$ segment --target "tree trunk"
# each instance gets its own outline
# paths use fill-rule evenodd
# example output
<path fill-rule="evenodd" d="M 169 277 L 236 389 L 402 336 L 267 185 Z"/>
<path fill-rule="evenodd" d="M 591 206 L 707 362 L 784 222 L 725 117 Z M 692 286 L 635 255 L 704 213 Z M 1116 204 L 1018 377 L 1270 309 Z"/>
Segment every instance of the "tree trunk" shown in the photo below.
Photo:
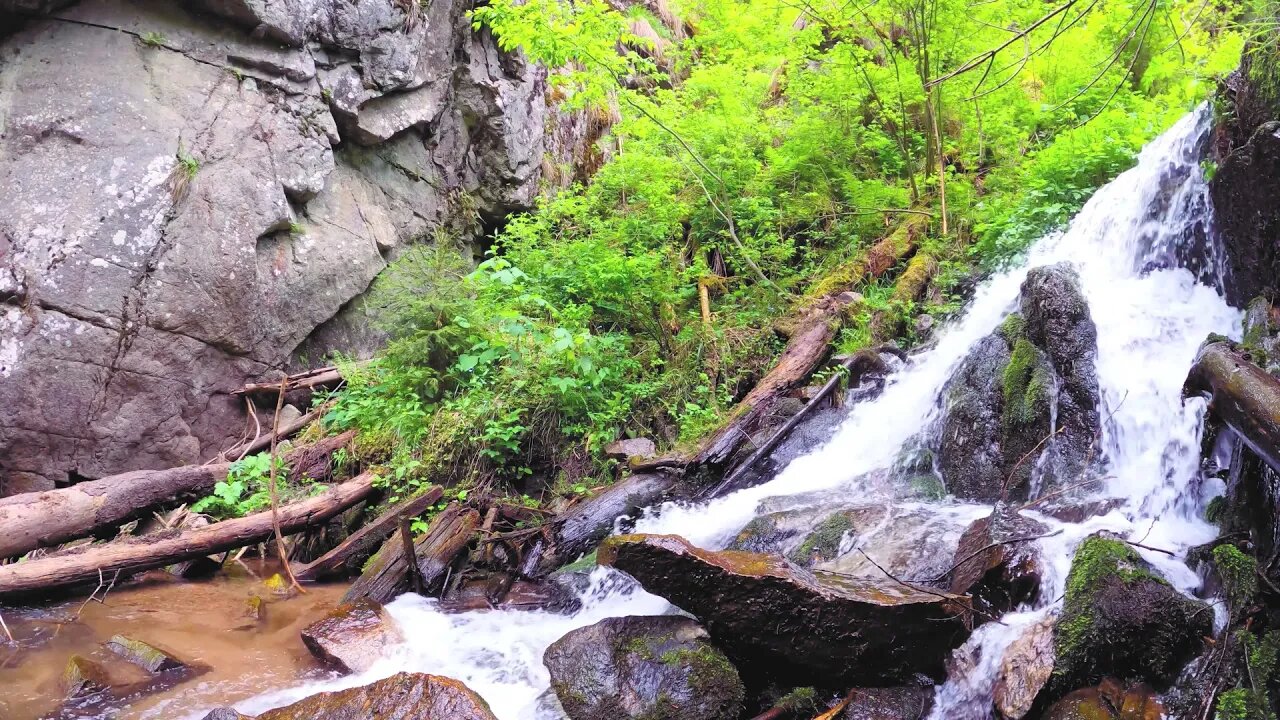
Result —
<path fill-rule="evenodd" d="M 268 538 L 273 532 L 272 512 L 268 511 L 170 535 L 162 533 L 70 550 L 36 560 L 0 566 L 0 599 L 45 593 L 49 591 L 114 577 L 116 573 L 132 573 L 250 545 Z M 290 534 L 321 523 L 368 497 L 373 489 L 374 474 L 366 473 L 334 487 L 319 496 L 281 507 L 278 514 L 282 533 Z"/>
<path fill-rule="evenodd" d="M 401 503 L 383 513 L 376 519 L 366 524 L 329 552 L 308 564 L 298 566 L 294 571 L 294 575 L 299 581 L 308 582 L 339 574 L 345 570 L 358 568 L 353 566 L 364 561 L 375 549 L 395 532 L 402 518 L 413 518 L 425 512 L 441 498 L 443 490 L 435 485 L 422 494 Z"/>
<path fill-rule="evenodd" d="M 41 547 L 52 547 L 71 540 L 108 531 L 134 519 L 146 516 L 160 506 L 195 500 L 210 494 L 216 483 L 226 479 L 230 464 L 222 463 L 198 466 L 184 466 L 162 470 L 135 471 L 77 484 L 64 489 L 16 495 L 0 499 L 0 559 L 18 556 Z M 319 462 L 327 463 L 332 452 L 346 443 L 354 434 L 347 433 L 292 451 L 286 458 L 286 462 L 305 464 L 311 472 Z"/>
<path fill-rule="evenodd" d="M 1275 471 L 1280 472 L 1280 382 L 1261 368 L 1251 362 L 1229 341 L 1207 343 L 1201 350 L 1185 381 L 1183 391 L 1184 396 L 1200 395 L 1210 398 L 1210 410 L 1240 435 L 1244 442 Z"/>
<path fill-rule="evenodd" d="M 430 593 L 443 583 L 446 572 L 453 561 L 469 544 L 480 521 L 479 512 L 464 508 L 454 503 L 435 517 L 429 531 L 415 542 L 415 559 L 423 587 Z M 344 596 L 343 602 L 354 602 L 364 597 L 385 604 L 407 589 L 409 566 L 399 538 L 392 535 L 382 546 L 367 565 L 366 569 Z"/>

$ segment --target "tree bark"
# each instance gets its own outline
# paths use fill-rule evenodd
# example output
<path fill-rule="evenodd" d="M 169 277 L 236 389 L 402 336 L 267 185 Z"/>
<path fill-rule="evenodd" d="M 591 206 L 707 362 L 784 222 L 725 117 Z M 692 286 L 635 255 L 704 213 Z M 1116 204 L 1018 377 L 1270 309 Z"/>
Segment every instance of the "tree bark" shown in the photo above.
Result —
<path fill-rule="evenodd" d="M 591 551 L 612 532 L 617 518 L 632 514 L 661 501 L 676 488 L 679 473 L 657 471 L 655 472 L 634 474 L 621 480 L 594 496 L 569 509 L 564 516 L 553 521 L 554 530 L 531 575 L 541 577 Z"/>
<path fill-rule="evenodd" d="M 56 490 L 22 494 L 0 499 L 0 558 L 16 557 L 41 547 L 52 547 L 71 540 L 112 530 L 131 520 L 146 516 L 160 506 L 195 500 L 210 494 L 216 483 L 226 479 L 230 463 L 220 463 L 155 470 L 132 471 Z M 353 435 L 349 433 L 292 451 L 286 458 L 290 465 L 307 459 L 308 468 L 327 458 Z"/>
<path fill-rule="evenodd" d="M 1185 381 L 1183 391 L 1184 396 L 1202 396 L 1210 398 L 1210 409 L 1240 435 L 1244 442 L 1275 471 L 1280 472 L 1280 382 L 1261 368 L 1254 364 L 1229 341 L 1210 342 L 1202 348 Z"/>
<path fill-rule="evenodd" d="M 0 599 L 38 594 L 112 577 L 117 573 L 128 573 L 160 567 L 181 561 L 250 545 L 268 538 L 273 532 L 272 513 L 268 511 L 174 534 L 162 533 L 73 549 L 35 560 L 0 566 Z M 368 497 L 373 491 L 373 473 L 366 473 L 334 487 L 319 496 L 281 507 L 278 514 L 281 531 L 288 535 L 321 523 Z"/>
<path fill-rule="evenodd" d="M 299 581 L 308 582 L 339 574 L 348 569 L 359 569 L 352 566 L 363 561 L 374 552 L 377 546 L 387 540 L 399 526 L 401 518 L 412 518 L 422 514 L 439 500 L 443 494 L 441 487 L 435 486 L 418 496 L 407 500 L 386 511 L 373 521 L 367 523 L 337 546 L 321 557 L 305 565 L 299 565 L 293 573 Z"/>
<path fill-rule="evenodd" d="M 469 544 L 480 521 L 479 512 L 465 508 L 454 503 L 436 516 L 428 532 L 415 541 L 415 560 L 423 586 L 430 593 L 443 584 L 446 572 L 453 561 Z M 398 538 L 393 536 L 386 540 L 368 564 L 365 570 L 344 596 L 343 602 L 354 602 L 363 598 L 369 598 L 385 604 L 407 589 L 409 566 L 405 553 Z"/>

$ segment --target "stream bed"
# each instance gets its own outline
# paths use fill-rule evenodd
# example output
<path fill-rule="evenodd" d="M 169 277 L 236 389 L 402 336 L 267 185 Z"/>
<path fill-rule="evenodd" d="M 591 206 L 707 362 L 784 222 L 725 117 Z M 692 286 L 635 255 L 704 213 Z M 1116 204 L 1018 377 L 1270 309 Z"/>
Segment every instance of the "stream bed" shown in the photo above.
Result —
<path fill-rule="evenodd" d="M 875 508 L 880 519 L 867 531 L 846 534 L 830 569 L 873 577 L 876 570 L 852 555 L 876 557 L 892 568 L 919 578 L 950 564 L 960 532 L 971 522 L 990 513 L 990 504 L 922 500 L 878 474 L 937 427 L 944 409 L 945 385 L 969 352 L 1016 308 L 1021 284 L 1032 267 L 1067 262 L 1077 271 L 1097 328 L 1102 434 L 1095 451 L 1103 476 L 1093 505 L 1103 511 L 1075 522 L 1027 511 L 1055 532 L 1038 541 L 1043 569 L 1039 600 L 979 629 L 957 653 L 949 679 L 936 690 L 933 719 L 980 720 L 991 717 L 991 694 L 1003 651 L 1020 633 L 1059 606 L 1074 547 L 1090 534 L 1105 529 L 1172 553 L 1141 552 L 1182 592 L 1196 593 L 1201 579 L 1182 562 L 1186 549 L 1213 539 L 1217 530 L 1202 519 L 1202 507 L 1223 489 L 1220 481 L 1202 478 L 1200 436 L 1205 403 L 1181 399 L 1181 385 L 1198 347 L 1211 331 L 1238 337 L 1241 313 L 1223 300 L 1221 266 L 1211 233 L 1211 209 L 1200 164 L 1211 121 L 1207 107 L 1191 113 L 1144 150 L 1136 166 L 1096 193 L 1066 231 L 1046 237 L 1029 250 L 1023 262 L 984 281 L 963 313 L 941 330 L 934 344 L 912 356 L 875 398 L 851 405 L 833 436 L 791 462 L 769 482 L 705 504 L 671 504 L 650 509 L 634 523 L 638 532 L 677 534 L 704 548 L 724 549 L 752 519 L 764 512 L 827 513 L 844 508 Z M 229 704 L 251 714 L 318 692 L 359 685 L 404 670 L 456 677 L 484 697 L 501 720 L 561 719 L 541 657 L 546 647 L 570 630 L 613 616 L 660 614 L 679 611 L 612 570 L 596 568 L 582 585 L 582 609 L 571 616 L 525 611 L 440 612 L 435 601 L 405 594 L 387 607 L 407 639 L 366 672 L 341 679 L 322 675 L 298 640 L 298 630 L 337 598 L 338 590 L 323 588 L 271 607 L 268 627 L 246 633 L 228 625 L 225 605 L 245 599 L 236 579 L 114 592 L 106 605 L 86 607 L 82 632 L 123 632 L 131 627 L 151 627 L 157 641 L 199 648 L 215 670 L 179 689 L 141 701 L 120 718 L 201 718 L 210 708 Z M 29 716 L 59 663 L 39 659 L 67 654 L 61 638 L 14 668 L 0 670 L 0 685 L 30 687 L 6 698 L 15 719 Z"/>

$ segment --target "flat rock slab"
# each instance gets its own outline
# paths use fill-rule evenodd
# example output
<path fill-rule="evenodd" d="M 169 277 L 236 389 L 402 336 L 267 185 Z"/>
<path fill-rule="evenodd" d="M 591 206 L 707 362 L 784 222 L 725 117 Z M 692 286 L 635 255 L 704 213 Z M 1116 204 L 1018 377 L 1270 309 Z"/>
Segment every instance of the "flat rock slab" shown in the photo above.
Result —
<path fill-rule="evenodd" d="M 645 588 L 695 615 L 744 674 L 757 674 L 772 679 L 806 685 L 848 686 L 905 680 L 917 672 L 941 678 L 945 657 L 970 634 L 964 615 L 969 598 L 930 588 L 904 584 L 887 578 L 883 581 L 852 578 L 822 572 L 810 573 L 778 556 L 739 551 L 707 551 L 673 535 L 626 535 L 609 538 L 600 548 L 598 561 L 634 576 Z"/>
<path fill-rule="evenodd" d="M 497 720 L 483 699 L 460 682 L 451 678 L 417 673 L 400 673 L 368 685 L 330 693 L 320 693 L 288 706 L 268 711 L 257 716 L 256 720 Z M 228 709 L 218 709 L 205 716 L 205 720 L 245 720 L 249 717 Z"/>
<path fill-rule="evenodd" d="M 326 617 L 307 627 L 301 633 L 304 644 L 320 660 L 342 672 L 356 673 L 366 671 L 380 658 L 384 656 L 388 648 L 401 642 L 403 638 L 396 625 L 387 616 L 381 605 L 367 598 L 356 602 L 341 605 Z"/>
<path fill-rule="evenodd" d="M 170 671 L 196 669 L 192 664 L 177 659 L 174 655 L 142 641 L 120 635 L 115 635 L 104 645 L 107 649 L 131 663 L 141 668 L 151 675 Z"/>

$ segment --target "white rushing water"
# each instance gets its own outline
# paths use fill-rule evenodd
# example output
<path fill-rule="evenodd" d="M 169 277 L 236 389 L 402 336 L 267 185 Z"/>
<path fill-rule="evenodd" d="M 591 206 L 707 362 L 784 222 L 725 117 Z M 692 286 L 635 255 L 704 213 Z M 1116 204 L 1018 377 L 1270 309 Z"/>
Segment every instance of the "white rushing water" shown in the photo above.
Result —
<path fill-rule="evenodd" d="M 793 462 L 768 483 L 702 505 L 657 507 L 638 521 L 637 531 L 680 534 L 702 547 L 721 548 L 756 514 L 760 501 L 769 496 L 774 507 L 822 491 L 838 490 L 843 500 L 884 501 L 884 490 L 860 480 L 867 472 L 892 465 L 903 445 L 938 418 L 940 390 L 971 348 L 1016 308 L 1020 285 L 1030 268 L 1066 260 L 1077 268 L 1098 330 L 1098 368 L 1105 421 L 1100 455 L 1107 478 L 1104 496 L 1120 499 L 1115 510 L 1077 525 L 1039 518 L 1064 532 L 1039 542 L 1045 561 L 1043 607 L 1026 608 L 979 629 L 961 651 L 971 657 L 970 669 L 938 688 L 934 719 L 990 718 L 991 692 L 1002 651 L 1021 631 L 1052 610 L 1061 595 L 1074 546 L 1089 534 L 1105 528 L 1177 553 L 1213 538 L 1215 530 L 1199 518 L 1199 508 L 1222 487 L 1199 487 L 1199 435 L 1204 403 L 1181 401 L 1180 387 L 1198 346 L 1210 331 L 1236 336 L 1241 314 L 1179 264 L 1194 268 L 1207 280 L 1220 282 L 1221 263 L 1202 251 L 1210 211 L 1199 161 L 1211 114 L 1202 107 L 1145 148 L 1136 166 L 1096 193 L 1067 230 L 1040 240 L 1020 266 L 991 278 L 978 291 L 964 314 L 947 328 L 933 348 L 917 356 L 890 379 L 882 395 L 852 407 L 832 440 Z M 580 611 L 570 617 L 538 612 L 495 611 L 446 614 L 436 611 L 434 601 L 406 594 L 387 607 L 410 641 L 365 674 L 265 695 L 238 705 L 250 713 L 291 702 L 314 692 L 364 684 L 399 671 L 427 672 L 458 678 L 485 697 L 501 720 L 556 717 L 538 705 L 550 682 L 540 657 L 547 646 L 567 632 L 607 617 L 668 612 L 671 606 L 606 570 L 596 570 Z M 1163 554 L 1146 554 L 1183 591 L 1193 591 L 1200 581 L 1183 563 Z M 987 514 L 989 506 L 950 504 L 935 510 L 965 521 Z"/>

